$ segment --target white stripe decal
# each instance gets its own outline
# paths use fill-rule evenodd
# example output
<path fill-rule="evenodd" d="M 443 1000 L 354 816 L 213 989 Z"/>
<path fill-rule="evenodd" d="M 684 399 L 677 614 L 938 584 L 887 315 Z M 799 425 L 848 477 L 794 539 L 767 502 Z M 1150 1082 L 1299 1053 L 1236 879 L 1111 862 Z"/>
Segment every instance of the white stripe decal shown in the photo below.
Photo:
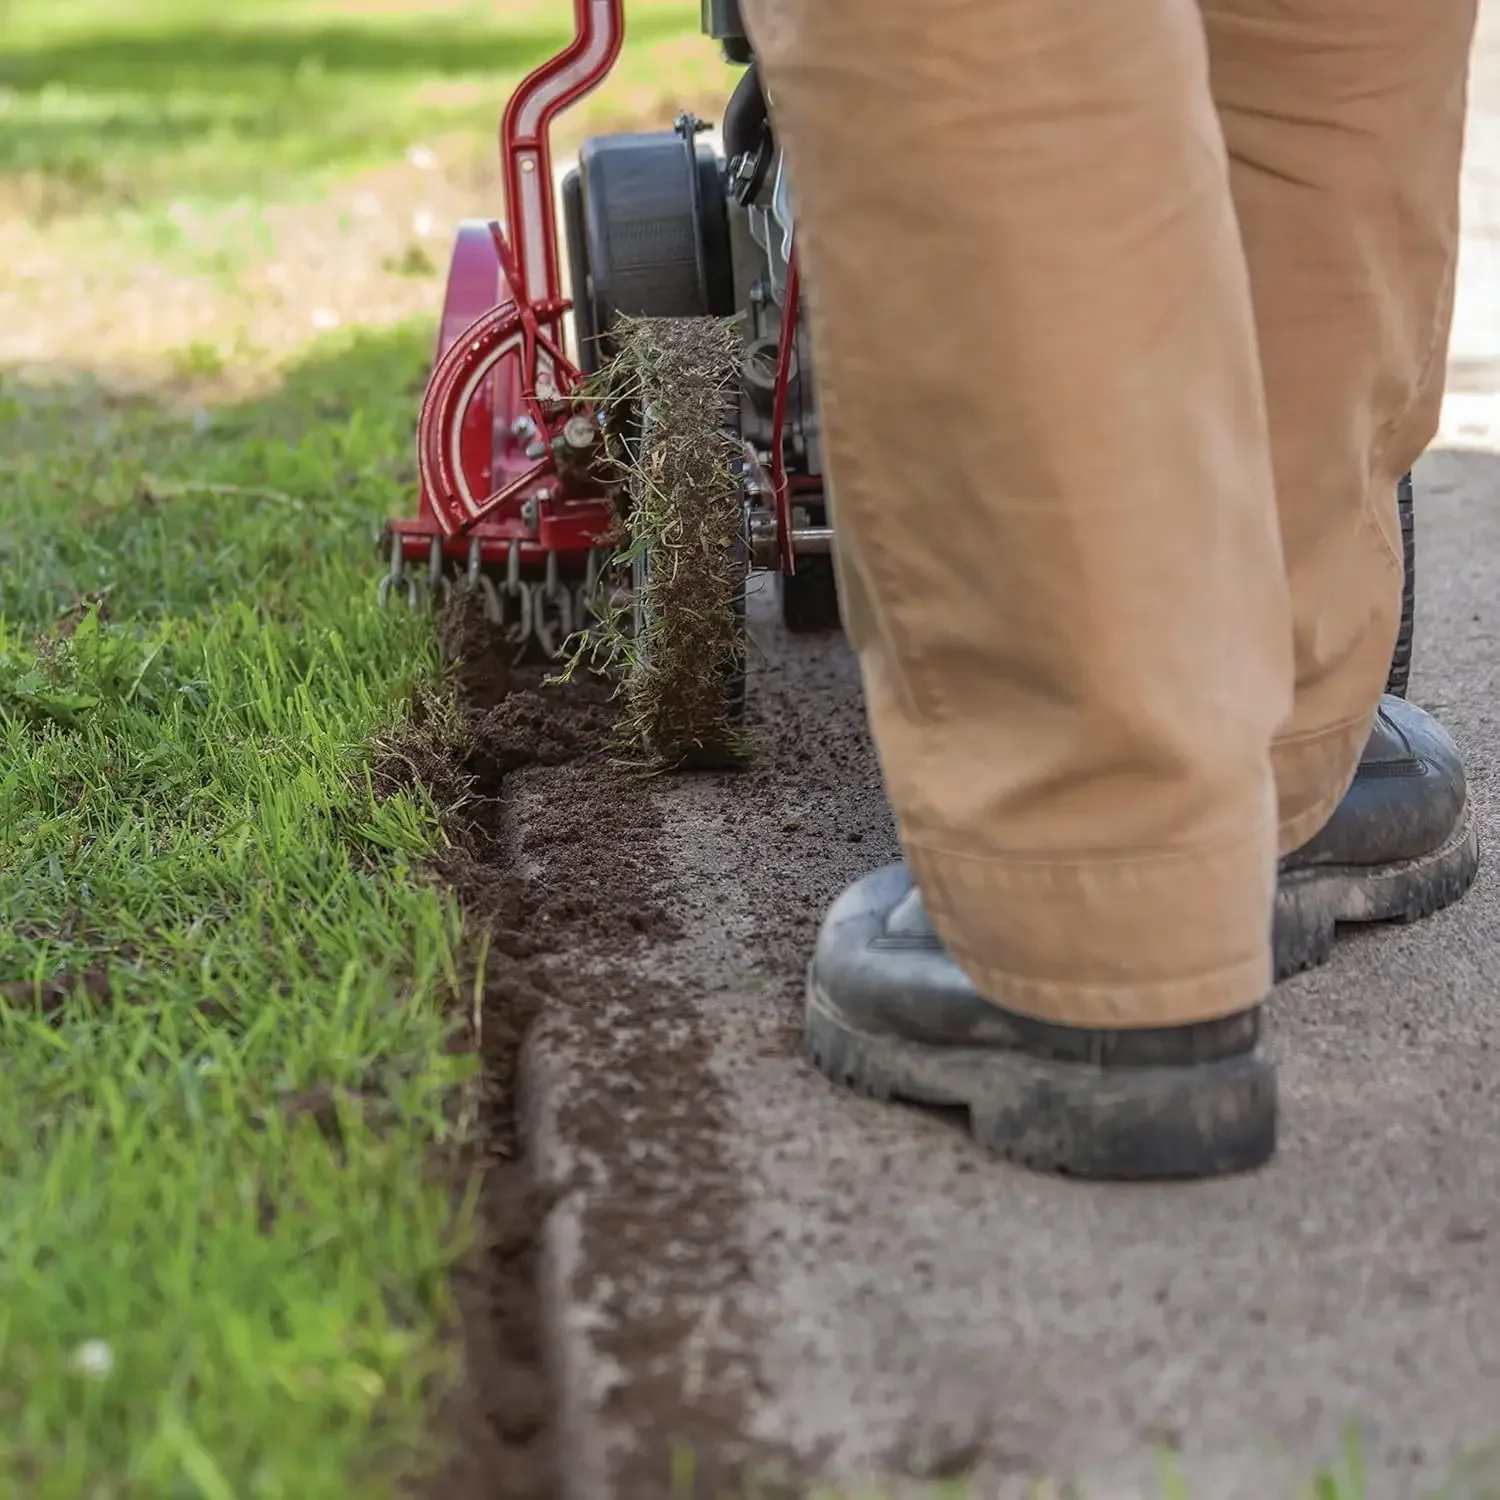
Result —
<path fill-rule="evenodd" d="M 612 0 L 592 0 L 593 22 L 593 36 L 586 50 L 567 67 L 551 78 L 525 102 L 518 120 L 518 133 L 524 138 L 532 138 L 537 134 L 545 110 L 556 100 L 562 97 L 584 80 L 607 56 L 611 42 L 610 11 Z"/>

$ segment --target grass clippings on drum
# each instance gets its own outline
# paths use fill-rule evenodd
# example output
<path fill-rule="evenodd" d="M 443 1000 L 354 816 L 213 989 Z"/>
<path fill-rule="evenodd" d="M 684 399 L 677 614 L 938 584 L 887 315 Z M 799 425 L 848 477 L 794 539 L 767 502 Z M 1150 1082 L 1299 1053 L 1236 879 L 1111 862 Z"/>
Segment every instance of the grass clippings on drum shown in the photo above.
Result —
<path fill-rule="evenodd" d="M 596 627 L 579 652 L 592 666 L 613 672 L 621 678 L 622 733 L 661 767 L 734 763 L 745 756 L 744 734 L 734 707 L 743 679 L 744 526 L 734 411 L 737 398 L 741 340 L 733 324 L 715 318 L 639 319 L 619 323 L 613 334 L 618 353 L 598 378 L 597 400 L 609 419 L 611 458 L 625 470 L 627 503 L 621 525 L 621 569 L 637 578 L 637 609 L 622 604 Z"/>

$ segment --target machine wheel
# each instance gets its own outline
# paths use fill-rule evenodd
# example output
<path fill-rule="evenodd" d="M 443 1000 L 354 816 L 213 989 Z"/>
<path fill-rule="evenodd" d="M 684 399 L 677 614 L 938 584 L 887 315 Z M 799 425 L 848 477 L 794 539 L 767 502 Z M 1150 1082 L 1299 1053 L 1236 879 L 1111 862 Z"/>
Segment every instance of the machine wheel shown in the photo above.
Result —
<path fill-rule="evenodd" d="M 740 335 L 724 321 L 735 308 L 722 165 L 712 153 L 676 131 L 591 138 L 564 184 L 563 209 L 581 367 L 601 381 L 601 398 L 618 402 L 615 449 L 624 471 L 626 549 L 631 586 L 628 637 L 605 643 L 613 667 L 623 680 L 626 730 L 659 763 L 680 766 L 727 765 L 740 760 L 746 707 L 745 597 L 749 566 L 743 483 L 732 476 L 739 449 Z"/>
<path fill-rule="evenodd" d="M 836 577 L 832 559 L 828 557 L 815 556 L 799 559 L 795 574 L 777 574 L 781 616 L 784 627 L 792 634 L 811 634 L 837 630 L 841 624 Z"/>
<path fill-rule="evenodd" d="M 1407 475 L 1398 484 L 1398 505 L 1403 549 L 1404 583 L 1400 627 L 1386 688 L 1387 693 L 1403 698 L 1407 696 L 1413 651 L 1415 620 L 1414 614 L 1416 578 L 1414 496 L 1411 476 Z"/>
<path fill-rule="evenodd" d="M 624 407 L 625 551 L 631 574 L 630 638 L 615 642 L 615 665 L 623 678 L 626 729 L 658 763 L 675 767 L 729 766 L 743 760 L 746 707 L 745 597 L 749 568 L 745 486 L 737 464 L 739 335 L 721 319 L 639 319 L 621 338 L 622 347 L 606 373 Z"/>
<path fill-rule="evenodd" d="M 727 550 L 726 588 L 722 590 L 733 620 L 732 650 L 726 654 L 722 670 L 722 713 L 706 715 L 709 732 L 672 733 L 650 720 L 642 725 L 641 740 L 652 753 L 679 766 L 709 766 L 734 763 L 741 758 L 739 740 L 748 715 L 746 611 L 749 572 L 747 547 L 742 534 Z M 664 611 L 651 609 L 653 572 L 652 549 L 644 548 L 631 557 L 632 637 L 635 646 L 632 673 L 651 670 L 651 635 L 662 628 Z"/>

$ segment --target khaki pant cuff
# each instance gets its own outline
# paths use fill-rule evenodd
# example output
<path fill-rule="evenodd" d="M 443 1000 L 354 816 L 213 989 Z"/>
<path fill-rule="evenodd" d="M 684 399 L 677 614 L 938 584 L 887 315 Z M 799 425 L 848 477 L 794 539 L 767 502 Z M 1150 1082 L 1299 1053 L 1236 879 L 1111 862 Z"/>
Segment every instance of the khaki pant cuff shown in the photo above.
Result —
<path fill-rule="evenodd" d="M 936 930 L 949 952 L 983 995 L 1004 1009 L 1063 1025 L 1107 1030 L 1184 1025 L 1234 1014 L 1260 1003 L 1272 985 L 1270 930 L 1275 874 L 1269 835 L 1258 831 L 1225 846 L 1134 861 L 1106 859 L 1054 863 L 983 859 L 928 847 L 907 847 L 908 860 Z"/>
<path fill-rule="evenodd" d="M 1278 851 L 1283 858 L 1310 840 L 1324 827 L 1350 787 L 1370 733 L 1373 714 L 1352 719 L 1331 728 L 1273 743 L 1272 760 L 1276 778 L 1281 817 L 1278 835 Z"/>

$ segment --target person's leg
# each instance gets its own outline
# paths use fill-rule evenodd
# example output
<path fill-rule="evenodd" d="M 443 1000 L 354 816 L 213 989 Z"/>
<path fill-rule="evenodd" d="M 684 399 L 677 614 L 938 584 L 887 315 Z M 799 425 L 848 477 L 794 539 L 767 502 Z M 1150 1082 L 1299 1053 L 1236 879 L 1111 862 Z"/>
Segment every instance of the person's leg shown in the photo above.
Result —
<path fill-rule="evenodd" d="M 1249 292 L 1196 1 L 756 0 L 746 8 L 788 160 L 809 296 L 847 624 L 861 659 L 873 728 L 905 850 L 939 937 L 896 872 L 857 885 L 829 915 L 810 983 L 809 1041 L 826 1069 L 870 1090 L 969 1104 L 976 1134 L 1021 1158 L 1076 1171 L 1152 1175 L 1245 1166 L 1269 1153 L 1274 1103 L 1268 1065 L 1248 1058 L 1265 989 L 1278 831 L 1269 742 L 1291 710 L 1291 629 Z"/>
<path fill-rule="evenodd" d="M 1416 707 L 1390 702 L 1370 736 L 1398 627 L 1403 574 L 1395 488 L 1437 431 L 1458 243 L 1458 193 L 1474 0 L 1201 0 L 1209 44 L 1211 83 L 1231 158 L 1231 181 L 1251 280 L 1292 609 L 1296 659 L 1295 708 L 1274 745 L 1283 853 L 1295 852 L 1281 885 L 1280 967 L 1301 967 L 1327 954 L 1334 920 L 1421 915 L 1462 894 L 1478 864 L 1460 760 L 1444 733 Z M 1360 780 L 1344 797 L 1367 744 Z"/>

